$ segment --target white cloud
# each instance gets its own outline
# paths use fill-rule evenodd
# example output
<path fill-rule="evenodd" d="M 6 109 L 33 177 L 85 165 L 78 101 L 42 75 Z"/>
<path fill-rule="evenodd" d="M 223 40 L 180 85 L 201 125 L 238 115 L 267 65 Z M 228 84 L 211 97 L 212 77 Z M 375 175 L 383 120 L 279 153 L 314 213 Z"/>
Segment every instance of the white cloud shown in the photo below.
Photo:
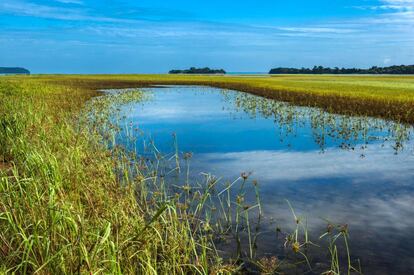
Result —
<path fill-rule="evenodd" d="M 377 2 L 377 7 L 382 6 L 381 10 L 370 12 L 367 17 L 327 19 L 305 24 L 274 24 L 262 21 L 260 25 L 241 23 L 203 21 L 187 15 L 175 17 L 176 12 L 162 11 L 145 8 L 130 7 L 111 10 L 97 8 L 79 0 L 55 0 L 41 3 L 34 0 L 0 0 L 0 15 L 6 14 L 66 21 L 59 24 L 53 23 L 41 27 L 40 25 L 14 26 L 7 24 L 2 29 L 1 36 L 11 36 L 22 41 L 27 37 L 39 40 L 55 40 L 63 46 L 69 40 L 77 40 L 86 44 L 96 44 L 106 48 L 112 44 L 122 47 L 138 54 L 138 48 L 150 51 L 156 49 L 153 54 L 173 54 L 182 53 L 184 57 L 191 51 L 195 59 L 197 55 L 219 56 L 216 62 L 243 63 L 245 68 L 250 68 L 251 64 L 259 64 L 254 70 L 262 70 L 274 65 L 291 66 L 311 66 L 320 64 L 325 66 L 357 66 L 363 66 L 382 65 L 385 57 L 397 63 L 411 63 L 413 55 L 410 50 L 414 45 L 414 18 L 413 1 L 400 1 L 392 0 Z M 300 59 L 295 51 L 306 51 L 307 55 Z M 85 21 L 76 28 L 73 28 L 73 21 Z M 153 20 L 167 18 L 174 20 Z M 71 5 L 58 4 L 63 3 Z"/>
<path fill-rule="evenodd" d="M 384 58 L 383 64 L 384 63 L 386 65 L 391 64 L 389 63 L 393 60 L 390 58 Z"/>
<path fill-rule="evenodd" d="M 383 1 L 380 1 L 384 3 L 383 7 L 386 8 L 400 10 L 405 11 L 410 10 L 414 10 L 414 0 L 381 0 Z"/>
<path fill-rule="evenodd" d="M 398 11 L 413 11 L 414 9 L 414 1 L 410 0 L 380 0 L 380 4 L 375 5 L 355 6 L 355 8 L 359 9 L 372 10 L 393 11 L 391 10 Z"/>
<path fill-rule="evenodd" d="M 73 4 L 82 5 L 84 4 L 83 1 L 79 0 L 54 0 L 57 2 L 67 4 Z"/>
<path fill-rule="evenodd" d="M 357 21 L 373 24 L 414 24 L 414 0 L 381 0 L 379 5 L 361 6 L 357 6 L 354 8 L 372 10 L 381 12 L 377 16 L 373 16 L 369 18 L 365 18 Z"/>
<path fill-rule="evenodd" d="M 0 2 L 0 12 L 12 14 L 22 16 L 29 16 L 33 17 L 53 19 L 71 21 L 87 21 L 102 22 L 123 23 L 127 23 L 140 22 L 137 20 L 133 20 L 97 15 L 91 15 L 87 13 L 85 9 L 79 8 L 70 8 L 53 6 L 43 5 L 21 1 L 9 1 L 7 2 Z M 70 3 L 81 2 L 79 1 L 67 1 L 67 3 L 72 2 Z"/>
<path fill-rule="evenodd" d="M 323 27 L 280 27 L 277 29 L 284 31 L 294 32 L 309 33 L 330 33 L 341 34 L 354 33 L 359 31 L 355 29 L 336 28 L 324 27 Z"/>

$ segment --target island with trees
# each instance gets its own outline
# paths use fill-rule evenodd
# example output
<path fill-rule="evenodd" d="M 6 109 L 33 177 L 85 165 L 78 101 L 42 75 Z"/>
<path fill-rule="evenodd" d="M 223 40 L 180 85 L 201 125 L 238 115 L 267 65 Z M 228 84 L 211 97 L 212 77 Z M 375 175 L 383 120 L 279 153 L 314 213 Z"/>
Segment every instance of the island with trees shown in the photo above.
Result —
<path fill-rule="evenodd" d="M 334 68 L 319 66 L 314 66 L 312 69 L 308 68 L 286 68 L 282 67 L 274 68 L 269 71 L 269 74 L 414 74 L 414 65 L 393 65 L 395 66 L 381 67 L 374 66 L 368 69 L 352 68 L 340 68 L 336 67 Z"/>
<path fill-rule="evenodd" d="M 30 71 L 24 68 L 18 67 L 0 67 L 0 74 L 6 74 L 4 75 L 11 74 L 26 74 L 26 75 L 30 74 Z"/>
<path fill-rule="evenodd" d="M 208 67 L 203 68 L 199 68 L 191 67 L 190 69 L 182 70 L 173 70 L 169 71 L 169 74 L 226 74 L 226 71 L 222 69 L 211 69 Z"/>

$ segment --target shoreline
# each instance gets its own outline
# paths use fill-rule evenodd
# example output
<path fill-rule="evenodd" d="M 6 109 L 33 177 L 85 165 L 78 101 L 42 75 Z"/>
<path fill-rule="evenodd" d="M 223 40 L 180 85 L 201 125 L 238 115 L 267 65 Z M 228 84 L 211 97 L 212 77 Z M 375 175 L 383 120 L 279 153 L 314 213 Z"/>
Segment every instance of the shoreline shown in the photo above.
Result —
<path fill-rule="evenodd" d="M 304 75 L 286 76 L 268 76 L 264 77 L 252 76 L 204 76 L 138 75 L 93 75 L 73 76 L 48 76 L 34 77 L 40 79 L 49 78 L 49 81 L 69 86 L 74 84 L 87 89 L 97 90 L 105 88 L 137 88 L 152 85 L 200 85 L 240 91 L 300 106 L 317 107 L 332 113 L 348 115 L 363 115 L 390 120 L 403 123 L 414 123 L 414 77 L 384 76 L 308 76 Z M 394 82 L 390 84 L 390 77 Z M 380 86 L 384 83 L 384 87 Z"/>

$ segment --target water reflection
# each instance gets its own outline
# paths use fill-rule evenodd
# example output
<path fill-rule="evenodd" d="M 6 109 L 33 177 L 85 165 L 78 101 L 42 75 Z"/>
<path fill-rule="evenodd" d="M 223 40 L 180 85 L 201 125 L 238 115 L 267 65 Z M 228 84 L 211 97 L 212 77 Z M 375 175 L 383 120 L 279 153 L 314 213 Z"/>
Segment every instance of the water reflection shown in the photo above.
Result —
<path fill-rule="evenodd" d="M 271 100 L 244 93 L 235 93 L 232 91 L 221 91 L 226 101 L 231 102 L 232 106 L 228 108 L 229 112 L 243 113 L 248 114 L 253 119 L 260 117 L 268 119 L 272 119 L 277 127 L 282 139 L 291 135 L 297 136 L 298 132 L 298 128 L 310 128 L 315 142 L 319 145 L 322 151 L 328 146 L 333 145 L 338 145 L 344 149 L 350 149 L 354 150 L 357 144 L 362 144 L 360 149 L 364 149 L 369 142 L 376 141 L 393 141 L 393 146 L 396 152 L 402 149 L 405 142 L 409 139 L 412 126 L 368 117 L 356 117 L 335 115 L 317 108 L 310 108 L 293 106 L 288 103 Z"/>
<path fill-rule="evenodd" d="M 259 182 L 265 219 L 273 221 L 262 225 L 264 230 L 258 239 L 259 250 L 263 255 L 280 253 L 275 243 L 276 239 L 275 228 L 280 226 L 293 228 L 292 215 L 286 203 L 287 198 L 300 215 L 307 218 L 307 225 L 316 236 L 326 228 L 325 220 L 349 225 L 351 233 L 351 245 L 354 256 L 361 258 L 365 273 L 414 273 L 414 220 L 409 218 L 414 215 L 414 163 L 412 135 L 412 127 L 379 119 L 335 115 L 312 108 L 297 107 L 238 92 L 198 87 L 174 87 L 145 89 L 151 98 L 143 102 L 122 106 L 123 119 L 120 124 L 125 130 L 117 137 L 118 141 L 144 155 L 149 142 L 153 142 L 162 153 L 174 152 L 174 144 L 177 140 L 180 152 L 193 152 L 191 163 L 191 177 L 196 178 L 204 171 L 223 177 L 223 181 L 236 179 L 244 171 L 252 171 L 251 178 Z M 254 201 L 254 187 L 249 184 L 246 201 Z M 133 143 L 126 143 L 131 134 L 135 138 Z"/>

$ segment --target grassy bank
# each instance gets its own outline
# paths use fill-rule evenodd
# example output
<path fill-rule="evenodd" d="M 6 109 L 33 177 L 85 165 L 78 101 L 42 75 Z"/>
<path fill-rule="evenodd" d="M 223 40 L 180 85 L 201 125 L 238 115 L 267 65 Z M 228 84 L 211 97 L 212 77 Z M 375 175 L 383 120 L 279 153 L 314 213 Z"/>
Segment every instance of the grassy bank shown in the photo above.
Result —
<path fill-rule="evenodd" d="M 247 184 L 248 176 L 242 174 L 236 183 L 242 183 L 234 202 L 230 200 L 229 190 L 231 185 L 220 193 L 218 211 L 209 205 L 217 180 L 208 176 L 201 188 L 194 190 L 188 182 L 171 193 L 163 175 L 159 175 L 157 168 L 164 159 L 156 153 L 154 162 L 145 162 L 112 143 L 112 151 L 107 146 L 116 130 L 107 117 L 116 110 L 118 104 L 140 99 L 143 95 L 137 91 L 116 96 L 98 97 L 97 88 L 130 87 L 152 83 L 222 85 L 253 85 L 255 78 L 218 77 L 156 76 L 32 76 L 0 78 L 0 272 L 52 274 L 76 273 L 145 274 L 171 273 L 176 274 L 197 273 L 201 274 L 230 273 L 244 269 L 247 261 L 257 270 L 268 271 L 288 270 L 292 264 L 285 265 L 276 258 L 255 260 L 254 241 L 257 236 L 251 235 L 252 226 L 249 222 L 250 211 L 261 211 L 260 204 L 247 205 L 244 199 L 243 186 Z M 302 221 L 293 214 L 296 228 L 293 233 L 284 233 L 286 250 L 294 256 L 294 263 L 311 268 L 305 253 L 312 245 Z M 214 241 L 217 236 L 214 232 L 230 234 L 240 243 L 239 235 L 247 235 L 247 255 L 235 259 L 223 261 L 215 250 Z M 329 225 L 328 230 L 324 236 L 332 237 L 329 247 L 331 266 L 322 267 L 333 274 L 352 270 L 350 261 L 339 264 L 340 258 L 335 241 L 343 239 L 347 245 L 347 227 Z M 211 216 L 221 210 L 225 220 L 212 224 Z M 343 255 L 350 259 L 348 249 Z M 184 155 L 185 161 L 192 156 Z"/>
<path fill-rule="evenodd" d="M 253 76 L 229 76 L 165 75 L 100 75 L 74 76 L 42 76 L 36 77 L 48 81 L 91 88 L 124 87 L 132 87 L 153 84 L 182 84 L 207 85 L 243 91 L 273 99 L 291 102 L 297 105 L 320 107 L 335 113 L 365 115 L 390 119 L 410 123 L 414 123 L 414 76 L 349 76 L 303 75 Z"/>
<path fill-rule="evenodd" d="M 0 160 L 2 164 L 0 174 L 0 273 L 16 272 L 20 274 L 30 273 L 49 274 L 81 273 L 128 274 L 152 274 L 169 272 L 173 274 L 223 272 L 236 269 L 222 264 L 212 248 L 209 235 L 204 233 L 200 224 L 192 223 L 176 206 L 175 201 L 159 190 L 157 196 L 144 190 L 143 176 L 138 172 L 134 178 L 124 177 L 121 182 L 119 174 L 129 161 L 122 152 L 108 151 L 99 130 L 112 125 L 105 125 L 106 114 L 113 109 L 113 102 L 117 100 L 121 102 L 139 99 L 139 92 L 119 99 L 113 98 L 97 101 L 88 109 L 85 102 L 98 95 L 94 90 L 48 84 L 32 80 L 6 81 L 2 79 L 0 83 Z M 87 120 L 80 115 L 81 111 L 90 115 Z"/>

